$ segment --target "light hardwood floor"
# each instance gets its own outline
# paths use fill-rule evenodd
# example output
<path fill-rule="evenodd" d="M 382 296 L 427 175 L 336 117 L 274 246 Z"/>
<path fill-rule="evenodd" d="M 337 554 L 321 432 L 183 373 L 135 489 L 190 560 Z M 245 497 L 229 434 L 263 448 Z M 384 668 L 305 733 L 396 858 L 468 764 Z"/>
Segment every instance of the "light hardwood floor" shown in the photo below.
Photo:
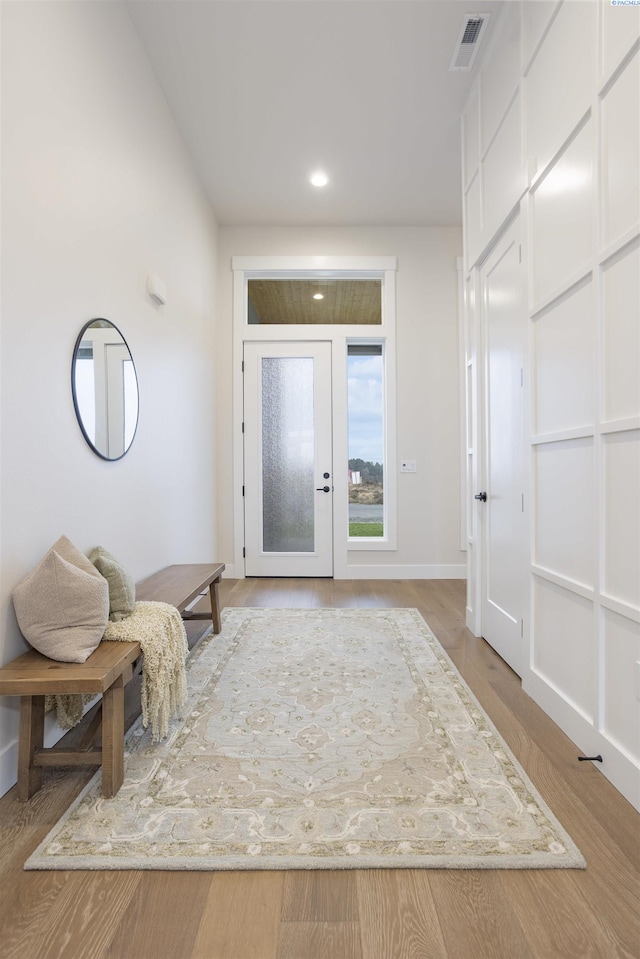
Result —
<path fill-rule="evenodd" d="M 23 872 L 22 863 L 76 795 L 91 773 L 71 769 L 45 772 L 45 787 L 27 803 L 18 803 L 13 790 L 0 800 L 0 956 L 4 959 L 197 959 L 438 959 L 564 959 L 640 957 L 640 817 L 592 764 L 577 762 L 578 750 L 522 690 L 518 679 L 486 643 L 473 637 L 464 626 L 464 583 L 457 581 L 223 580 L 222 606 L 327 607 L 417 607 L 555 813 L 587 858 L 587 871 L 558 870 L 520 871 L 373 870 L 209 873 L 133 872 Z"/>

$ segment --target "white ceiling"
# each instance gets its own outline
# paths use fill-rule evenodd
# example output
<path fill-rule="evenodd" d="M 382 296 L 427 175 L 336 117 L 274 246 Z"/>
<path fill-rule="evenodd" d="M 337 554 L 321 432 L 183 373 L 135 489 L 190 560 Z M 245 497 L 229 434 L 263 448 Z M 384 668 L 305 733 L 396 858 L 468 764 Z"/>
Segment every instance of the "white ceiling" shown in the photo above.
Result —
<path fill-rule="evenodd" d="M 484 49 L 502 3 L 488 0 L 226 0 L 130 0 L 129 10 L 221 225 L 452 225 L 461 223 L 460 176 L 460 116 L 474 73 L 451 73 L 448 68 L 465 13 L 493 13 L 483 41 Z M 321 190 L 308 183 L 310 173 L 321 166 L 332 180 Z"/>

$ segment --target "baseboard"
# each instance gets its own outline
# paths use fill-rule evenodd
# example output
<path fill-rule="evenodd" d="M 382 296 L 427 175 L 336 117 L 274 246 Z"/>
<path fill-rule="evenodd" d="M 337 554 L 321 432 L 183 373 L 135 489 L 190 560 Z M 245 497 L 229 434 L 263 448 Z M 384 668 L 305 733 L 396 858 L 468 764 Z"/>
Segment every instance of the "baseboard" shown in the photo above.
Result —
<path fill-rule="evenodd" d="M 640 771 L 634 761 L 630 758 L 588 720 L 584 717 L 556 690 L 539 675 L 531 670 L 524 670 L 522 688 L 547 714 L 576 745 L 576 765 L 578 765 L 578 755 L 594 756 L 601 755 L 604 762 L 594 762 L 593 766 L 599 770 L 636 810 L 640 811 Z"/>
<path fill-rule="evenodd" d="M 467 606 L 466 609 L 466 627 L 471 631 L 474 636 L 478 637 L 482 634 L 478 622 L 478 618 L 474 610 Z"/>
<path fill-rule="evenodd" d="M 417 565 L 347 565 L 344 575 L 334 573 L 334 579 L 377 579 L 381 580 L 434 579 L 465 579 L 467 575 L 467 564 L 437 565 Z M 225 566 L 222 579 L 244 579 L 244 571 L 237 572 L 234 563 Z"/>
<path fill-rule="evenodd" d="M 2 796 L 12 788 L 17 781 L 17 769 L 18 743 L 15 741 L 8 745 L 0 754 L 0 796 Z"/>
<path fill-rule="evenodd" d="M 467 564 L 435 565 L 417 565 L 347 565 L 345 575 L 335 578 L 354 579 L 402 580 L 421 579 L 466 579 L 467 573 Z"/>

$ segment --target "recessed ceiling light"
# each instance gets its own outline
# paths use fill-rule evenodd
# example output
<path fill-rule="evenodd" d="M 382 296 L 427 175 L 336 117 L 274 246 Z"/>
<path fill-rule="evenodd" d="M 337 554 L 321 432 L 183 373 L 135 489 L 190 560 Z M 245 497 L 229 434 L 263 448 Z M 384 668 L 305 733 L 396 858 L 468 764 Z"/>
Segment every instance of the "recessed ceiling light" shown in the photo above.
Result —
<path fill-rule="evenodd" d="M 325 186 L 328 182 L 328 177 L 323 171 L 317 171 L 310 176 L 310 182 L 315 186 L 320 187 Z"/>
<path fill-rule="evenodd" d="M 321 293 L 316 293 L 312 296 L 316 300 L 322 300 L 324 297 L 325 296 Z"/>

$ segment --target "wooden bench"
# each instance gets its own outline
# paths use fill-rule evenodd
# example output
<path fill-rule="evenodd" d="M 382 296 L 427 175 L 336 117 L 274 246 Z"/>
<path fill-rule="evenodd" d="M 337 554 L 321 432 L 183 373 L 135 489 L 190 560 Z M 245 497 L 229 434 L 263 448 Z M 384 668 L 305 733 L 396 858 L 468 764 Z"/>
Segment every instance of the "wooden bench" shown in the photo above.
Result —
<path fill-rule="evenodd" d="M 49 659 L 35 650 L 30 650 L 0 669 L 0 694 L 20 696 L 17 796 L 20 801 L 27 801 L 41 786 L 43 766 L 102 765 L 102 794 L 108 798 L 114 796 L 122 785 L 124 774 L 124 688 L 132 677 L 134 665 L 141 655 L 140 643 L 103 641 L 84 663 L 64 663 Z M 215 634 L 221 629 L 218 587 L 225 565 L 217 563 L 173 565 L 159 571 L 136 585 L 136 601 L 162 601 L 175 606 L 183 616 L 191 647 L 210 627 L 202 628 L 202 621 L 211 622 Z M 44 748 L 44 696 L 72 693 L 102 694 L 102 701 L 97 706 L 82 737 L 73 749 L 58 746 Z M 194 603 L 207 590 L 211 608 L 207 608 L 206 598 Z M 101 728 L 101 746 L 95 746 L 94 742 Z"/>

